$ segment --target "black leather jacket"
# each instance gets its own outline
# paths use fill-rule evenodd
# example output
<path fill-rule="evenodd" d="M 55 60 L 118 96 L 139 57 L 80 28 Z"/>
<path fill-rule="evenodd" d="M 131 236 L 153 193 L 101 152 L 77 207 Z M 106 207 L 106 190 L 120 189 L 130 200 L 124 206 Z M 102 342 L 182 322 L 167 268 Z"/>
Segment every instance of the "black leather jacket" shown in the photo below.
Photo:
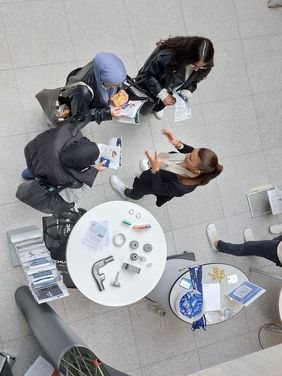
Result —
<path fill-rule="evenodd" d="M 112 118 L 109 105 L 104 100 L 99 94 L 94 74 L 93 61 L 91 61 L 82 68 L 78 68 L 73 71 L 68 75 L 66 84 L 74 83 L 80 81 L 84 82 L 91 87 L 94 93 L 94 97 L 89 105 L 89 112 L 85 115 L 83 120 L 90 121 L 96 121 L 99 125 L 103 121 L 108 120 L 112 120 Z M 74 100 L 73 96 L 71 100 Z"/>
<path fill-rule="evenodd" d="M 185 67 L 176 71 L 172 71 L 168 69 L 168 64 L 174 60 L 174 51 L 170 49 L 160 49 L 158 46 L 149 57 L 142 68 L 140 70 L 136 78 L 136 82 L 139 82 L 138 85 L 144 88 L 150 96 L 154 97 L 157 101 L 157 96 L 161 90 L 165 88 L 169 91 L 178 86 L 181 85 L 178 90 L 187 90 L 194 92 L 197 87 L 197 83 L 206 77 L 212 69 L 212 64 L 205 70 L 193 71 L 185 82 Z"/>

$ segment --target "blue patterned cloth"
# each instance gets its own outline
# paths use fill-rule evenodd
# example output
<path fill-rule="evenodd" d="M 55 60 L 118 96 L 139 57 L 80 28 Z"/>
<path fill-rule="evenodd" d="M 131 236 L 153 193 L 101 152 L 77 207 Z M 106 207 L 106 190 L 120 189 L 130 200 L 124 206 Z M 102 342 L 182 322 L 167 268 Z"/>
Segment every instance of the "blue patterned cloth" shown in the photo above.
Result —
<path fill-rule="evenodd" d="M 200 265 L 199 267 L 195 267 L 190 269 L 190 273 L 193 289 L 192 291 L 188 291 L 181 299 L 179 303 L 179 306 L 181 313 L 191 319 L 201 314 L 203 305 L 202 284 L 202 266 Z M 195 329 L 202 329 L 206 330 L 206 319 L 204 314 L 198 320 L 194 321 L 191 328 L 194 332 Z"/>

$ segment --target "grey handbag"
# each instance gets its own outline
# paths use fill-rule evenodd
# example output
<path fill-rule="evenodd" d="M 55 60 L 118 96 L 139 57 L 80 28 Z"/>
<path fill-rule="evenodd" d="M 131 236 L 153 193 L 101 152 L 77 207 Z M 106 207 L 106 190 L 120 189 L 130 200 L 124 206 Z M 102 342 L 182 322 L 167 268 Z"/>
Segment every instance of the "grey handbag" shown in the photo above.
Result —
<path fill-rule="evenodd" d="M 77 131 L 87 125 L 89 121 L 74 121 L 71 116 L 63 120 L 59 120 L 56 115 L 58 107 L 58 100 L 60 96 L 61 91 L 79 86 L 85 86 L 88 90 L 91 97 L 93 100 L 94 94 L 92 88 L 88 85 L 83 82 L 78 82 L 70 84 L 58 88 L 52 89 L 45 89 L 36 94 L 35 96 L 41 106 L 45 116 L 47 123 L 51 128 L 55 128 L 63 124 L 68 124 L 72 123 L 74 130 L 73 134 L 75 135 Z"/>
<path fill-rule="evenodd" d="M 59 187 L 61 188 L 48 187 L 41 185 L 37 179 L 23 183 L 18 186 L 16 193 L 16 197 L 21 201 L 33 208 L 42 212 L 46 214 L 58 214 L 68 210 L 74 206 L 74 204 L 66 202 L 62 198 L 58 193 L 70 185 Z"/>

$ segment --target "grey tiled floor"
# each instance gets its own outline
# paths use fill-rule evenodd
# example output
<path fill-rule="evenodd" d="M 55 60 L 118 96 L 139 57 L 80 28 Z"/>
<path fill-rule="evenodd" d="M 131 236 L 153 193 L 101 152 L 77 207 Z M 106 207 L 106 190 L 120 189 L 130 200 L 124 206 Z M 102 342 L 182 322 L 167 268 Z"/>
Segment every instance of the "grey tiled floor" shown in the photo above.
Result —
<path fill-rule="evenodd" d="M 169 254 L 186 250 L 195 250 L 198 262 L 224 261 L 236 265 L 247 272 L 250 265 L 263 268 L 274 273 L 282 272 L 269 262 L 255 258 L 236 258 L 211 252 L 205 234 L 205 225 L 211 221 L 216 223 L 223 238 L 236 242 L 242 241 L 242 231 L 247 226 L 252 227 L 257 239 L 270 238 L 267 227 L 279 220 L 274 216 L 251 219 L 244 193 L 251 188 L 269 183 L 281 185 L 282 151 L 281 143 L 282 99 L 282 9 L 267 9 L 265 0 L 153 0 L 39 0 L 35 1 L 0 0 L 0 84 L 1 90 L 0 115 L 1 164 L 0 175 L 0 272 L 0 295 L 1 307 L 0 348 L 16 354 L 15 376 L 21 376 L 38 354 L 38 346 L 14 301 L 14 290 L 25 281 L 20 270 L 13 270 L 9 256 L 5 236 L 5 230 L 29 224 L 40 225 L 42 215 L 16 201 L 14 194 L 16 187 L 21 181 L 20 172 L 25 167 L 23 149 L 27 141 L 46 128 L 40 108 L 34 97 L 36 91 L 61 85 L 70 70 L 89 61 L 97 52 L 103 50 L 115 52 L 124 60 L 129 74 L 134 76 L 157 41 L 170 35 L 203 35 L 212 39 L 215 46 L 215 67 L 208 79 L 201 83 L 192 100 L 193 119 L 175 125 L 172 112 L 167 110 L 161 122 L 150 116 L 135 127 L 113 122 L 99 125 L 90 124 L 85 131 L 88 136 L 100 142 L 106 141 L 110 136 L 122 136 L 124 140 L 124 167 L 118 172 L 130 184 L 145 148 L 167 151 L 167 145 L 160 133 L 161 127 L 170 127 L 182 139 L 195 146 L 209 146 L 217 152 L 224 167 L 224 172 L 217 180 L 185 197 L 173 200 L 159 210 L 155 205 L 153 197 L 146 197 L 140 203 L 157 217 L 165 231 L 169 247 Z M 183 376 L 203 368 L 258 350 L 257 331 L 263 323 L 275 321 L 276 302 L 279 285 L 274 279 L 251 274 L 249 278 L 267 289 L 265 294 L 231 321 L 208 328 L 207 332 L 192 333 L 190 328 L 169 314 L 163 318 L 155 314 L 149 302 L 143 301 L 129 307 L 114 309 L 94 304 L 75 291 L 67 298 L 51 305 L 104 361 L 134 376 L 164 375 Z M 88 192 L 82 206 L 90 208 L 99 203 L 118 198 L 108 185 L 109 171 L 97 178 L 93 189 Z"/>

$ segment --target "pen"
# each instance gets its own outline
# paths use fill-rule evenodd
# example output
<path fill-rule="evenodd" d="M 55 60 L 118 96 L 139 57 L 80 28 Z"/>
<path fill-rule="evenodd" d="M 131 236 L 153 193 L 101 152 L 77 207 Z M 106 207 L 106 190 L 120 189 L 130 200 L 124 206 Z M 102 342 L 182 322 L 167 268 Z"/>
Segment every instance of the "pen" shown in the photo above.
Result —
<path fill-rule="evenodd" d="M 151 228 L 151 225 L 149 224 L 144 224 L 140 225 L 133 225 L 132 228 L 135 229 L 139 230 L 140 229 L 144 229 Z"/>

